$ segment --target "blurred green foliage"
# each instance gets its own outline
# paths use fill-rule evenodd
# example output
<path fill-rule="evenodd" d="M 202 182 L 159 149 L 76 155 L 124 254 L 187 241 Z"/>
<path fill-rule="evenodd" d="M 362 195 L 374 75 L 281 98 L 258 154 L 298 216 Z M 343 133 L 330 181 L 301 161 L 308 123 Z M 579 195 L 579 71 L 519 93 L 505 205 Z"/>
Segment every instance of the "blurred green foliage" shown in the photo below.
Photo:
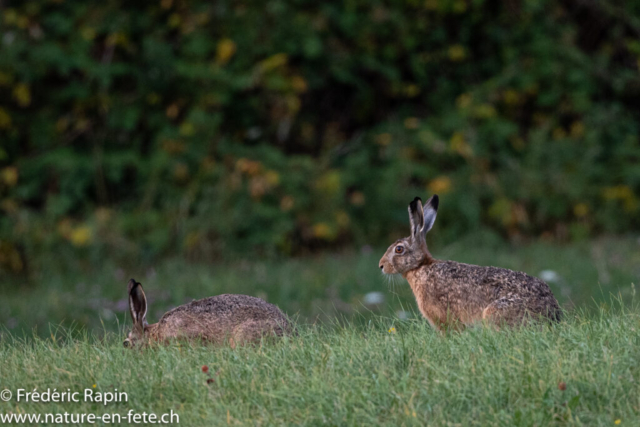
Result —
<path fill-rule="evenodd" d="M 0 2 L 0 269 L 20 271 L 40 252 L 72 249 L 98 260 L 106 252 L 145 259 L 176 252 L 206 260 L 227 254 L 290 254 L 332 246 L 381 242 L 407 227 L 405 205 L 412 197 L 437 192 L 443 197 L 439 224 L 450 238 L 486 225 L 510 237 L 580 238 L 595 233 L 639 229 L 640 155 L 640 2 L 437 0 L 415 1 L 238 1 L 164 0 L 151 2 L 17 1 Z"/>

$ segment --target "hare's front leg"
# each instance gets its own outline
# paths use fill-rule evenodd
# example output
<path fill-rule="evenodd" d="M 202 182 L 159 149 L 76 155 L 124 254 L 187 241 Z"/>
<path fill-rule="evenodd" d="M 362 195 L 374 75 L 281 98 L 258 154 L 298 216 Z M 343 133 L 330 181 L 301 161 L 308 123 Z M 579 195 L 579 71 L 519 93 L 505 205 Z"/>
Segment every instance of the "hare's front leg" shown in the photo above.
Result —
<path fill-rule="evenodd" d="M 482 315 L 482 319 L 485 320 L 498 327 L 505 325 L 508 326 L 517 326 L 521 325 L 526 321 L 527 313 L 526 306 L 521 299 L 512 297 L 510 298 L 501 298 L 493 302 L 484 309 Z"/>

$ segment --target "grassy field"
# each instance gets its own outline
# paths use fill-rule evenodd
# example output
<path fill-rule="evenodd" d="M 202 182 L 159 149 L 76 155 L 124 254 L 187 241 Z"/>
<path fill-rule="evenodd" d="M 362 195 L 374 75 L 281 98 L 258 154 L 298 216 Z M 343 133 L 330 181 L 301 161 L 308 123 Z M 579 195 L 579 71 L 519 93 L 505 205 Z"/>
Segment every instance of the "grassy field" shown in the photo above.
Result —
<path fill-rule="evenodd" d="M 148 320 L 155 323 L 168 309 L 192 300 L 224 293 L 242 293 L 261 297 L 279 306 L 290 316 L 299 318 L 301 323 L 326 322 L 338 317 L 355 322 L 365 322 L 374 314 L 396 317 L 419 316 L 411 290 L 400 276 L 389 282 L 379 273 L 378 262 L 385 249 L 364 247 L 357 251 L 295 259 L 239 261 L 212 264 L 190 264 L 181 259 L 171 259 L 149 265 L 143 263 L 117 264 L 105 259 L 92 263 L 56 258 L 44 259 L 28 279 L 0 280 L 0 324 L 13 334 L 31 336 L 35 327 L 38 335 L 46 337 L 50 332 L 50 324 L 77 327 L 96 334 L 106 331 L 115 331 L 125 322 L 129 322 L 126 288 L 127 281 L 131 276 L 142 282 L 150 302 Z M 555 273 L 555 279 L 548 281 L 554 293 L 564 308 L 583 307 L 597 307 L 597 303 L 608 301 L 611 294 L 618 295 L 628 302 L 640 277 L 640 242 L 631 238 L 604 239 L 563 246 L 541 243 L 518 247 L 508 246 L 489 235 L 479 234 L 446 246 L 431 244 L 432 252 L 438 258 L 484 265 L 494 265 L 523 271 L 539 277 L 545 271 Z M 371 304 L 366 295 L 378 291 L 384 300 L 377 304 Z"/>
<path fill-rule="evenodd" d="M 0 414 L 93 413 L 166 413 L 174 410 L 183 425 L 469 425 L 640 425 L 640 311 L 634 306 L 635 285 L 640 275 L 640 244 L 634 238 L 605 239 L 562 246 L 539 243 L 513 248 L 480 234 L 448 246 L 431 248 L 437 257 L 480 264 L 507 267 L 546 277 L 562 305 L 568 310 L 567 321 L 553 327 L 499 332 L 479 327 L 445 335 L 432 330 L 417 312 L 411 290 L 401 278 L 390 284 L 380 274 L 377 263 L 384 248 L 367 248 L 338 254 L 278 261 L 237 261 L 212 265 L 192 264 L 176 259 L 152 265 L 118 265 L 111 263 L 58 262 L 45 259 L 28 279 L 3 280 L 0 284 L 0 391 L 11 390 L 13 399 L 0 402 Z M 122 341 L 130 320 L 127 313 L 126 280 L 133 276 L 144 284 L 150 301 L 149 320 L 154 323 L 167 309 L 192 299 L 228 292 L 258 295 L 278 305 L 298 322 L 300 335 L 272 345 L 235 349 L 192 346 L 183 342 L 139 351 L 123 349 Z M 128 401 L 108 404 L 85 402 L 48 403 L 16 401 L 18 389 L 41 392 L 49 390 L 79 392 L 81 400 L 85 391 L 127 393 Z"/>
<path fill-rule="evenodd" d="M 138 351 L 123 349 L 120 336 L 109 334 L 101 339 L 85 336 L 71 338 L 63 331 L 47 339 L 16 340 L 6 336 L 0 344 L 1 375 L 0 388 L 12 390 L 15 399 L 0 403 L 0 413 L 120 413 L 177 413 L 181 425 L 197 426 L 224 425 L 464 425 L 545 426 L 549 425 L 640 426 L 640 314 L 618 306 L 587 315 L 573 312 L 564 324 L 502 333 L 479 327 L 445 335 L 432 331 L 423 321 L 376 317 L 365 324 L 329 327 L 300 326 L 300 335 L 275 344 L 232 349 L 196 346 L 180 343 Z M 60 403 L 15 402 L 18 388 L 43 392 L 49 389 L 80 391 L 80 402 Z M 117 391 L 127 392 L 127 402 L 96 403 L 82 401 L 85 389 L 103 393 Z M 201 371 L 206 364 L 208 373 Z"/>

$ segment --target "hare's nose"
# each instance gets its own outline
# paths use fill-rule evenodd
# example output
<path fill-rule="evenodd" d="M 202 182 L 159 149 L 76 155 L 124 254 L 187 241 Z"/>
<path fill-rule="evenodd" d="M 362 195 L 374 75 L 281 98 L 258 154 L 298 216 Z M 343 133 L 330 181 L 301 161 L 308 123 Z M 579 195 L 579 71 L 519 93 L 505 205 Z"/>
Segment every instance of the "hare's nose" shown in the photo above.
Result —
<path fill-rule="evenodd" d="M 381 262 L 379 266 L 381 270 L 382 269 L 384 268 L 384 267 Z"/>

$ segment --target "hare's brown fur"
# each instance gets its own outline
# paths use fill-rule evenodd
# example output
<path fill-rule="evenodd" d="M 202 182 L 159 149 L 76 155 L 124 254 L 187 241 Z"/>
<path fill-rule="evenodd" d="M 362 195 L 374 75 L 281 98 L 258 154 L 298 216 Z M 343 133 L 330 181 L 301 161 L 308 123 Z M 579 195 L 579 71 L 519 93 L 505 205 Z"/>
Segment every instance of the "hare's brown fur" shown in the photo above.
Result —
<path fill-rule="evenodd" d="M 149 332 L 151 339 L 158 340 L 186 337 L 192 338 L 196 337 L 212 342 L 221 343 L 228 339 L 236 341 L 255 341 L 268 334 L 281 336 L 290 328 L 288 320 L 280 310 L 274 305 L 270 304 L 259 298 L 243 295 L 224 294 L 195 301 L 175 308 L 164 314 L 157 324 Z"/>
<path fill-rule="evenodd" d="M 424 317 L 436 328 L 451 327 L 459 327 L 484 320 L 496 325 L 519 325 L 537 317 L 554 321 L 559 321 L 561 317 L 561 310 L 548 285 L 543 281 L 523 273 L 495 267 L 485 267 L 449 261 L 442 261 L 434 259 L 427 249 L 425 236 L 435 220 L 438 204 L 437 196 L 433 196 L 425 205 L 424 211 L 418 197 L 409 207 L 412 232 L 411 236 L 397 241 L 391 245 L 382 258 L 379 265 L 385 274 L 401 274 L 407 279 L 415 296 L 419 308 Z"/>
<path fill-rule="evenodd" d="M 546 283 L 524 273 L 496 267 L 484 267 L 449 261 L 434 261 L 430 264 L 411 270 L 405 275 L 416 298 L 420 311 L 434 326 L 441 327 L 447 324 L 457 322 L 468 324 L 485 319 L 493 323 L 505 323 L 509 325 L 516 325 L 524 320 L 526 314 L 543 316 L 553 320 L 559 320 L 560 312 L 558 304 Z"/>
<path fill-rule="evenodd" d="M 136 300 L 141 298 L 135 289 L 141 289 L 141 285 L 133 280 L 129 282 L 130 304 L 134 326 L 133 331 L 129 335 L 130 342 L 139 340 L 163 342 L 173 339 L 196 339 L 217 344 L 230 343 L 233 347 L 237 344 L 258 342 L 263 338 L 281 336 L 291 332 L 293 326 L 279 308 L 259 298 L 243 295 L 225 294 L 193 301 L 175 308 L 164 314 L 157 324 L 146 324 L 146 298 L 138 304 Z"/>

